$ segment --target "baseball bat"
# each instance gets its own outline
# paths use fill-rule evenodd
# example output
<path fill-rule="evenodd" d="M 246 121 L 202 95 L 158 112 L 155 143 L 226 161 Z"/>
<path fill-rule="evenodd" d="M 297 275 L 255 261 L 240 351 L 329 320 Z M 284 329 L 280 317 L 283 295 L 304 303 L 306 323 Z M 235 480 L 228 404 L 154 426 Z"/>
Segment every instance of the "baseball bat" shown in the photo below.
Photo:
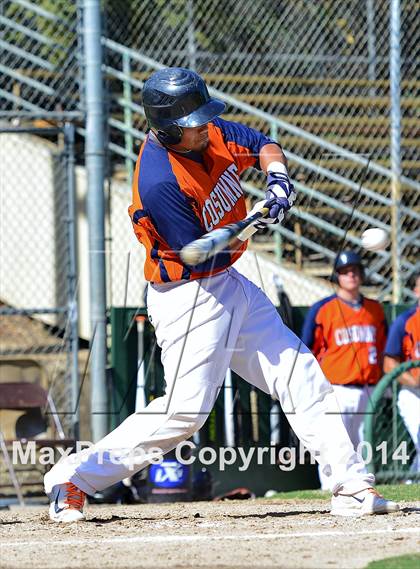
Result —
<path fill-rule="evenodd" d="M 249 238 L 256 230 L 253 226 L 257 221 L 268 214 L 269 208 L 263 207 L 250 217 L 214 230 L 193 241 L 182 248 L 180 255 L 182 260 L 186 265 L 193 266 L 198 264 L 204 262 L 219 252 L 228 248 L 233 239 L 238 238 L 243 241 Z"/>

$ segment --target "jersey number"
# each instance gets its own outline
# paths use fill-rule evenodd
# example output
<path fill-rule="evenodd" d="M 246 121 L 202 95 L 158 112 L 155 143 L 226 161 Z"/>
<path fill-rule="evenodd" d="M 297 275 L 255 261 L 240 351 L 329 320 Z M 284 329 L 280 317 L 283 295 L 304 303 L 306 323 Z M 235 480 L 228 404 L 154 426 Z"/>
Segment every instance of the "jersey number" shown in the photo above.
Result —
<path fill-rule="evenodd" d="M 368 360 L 369 364 L 377 364 L 377 350 L 375 346 L 371 346 L 368 350 Z"/>

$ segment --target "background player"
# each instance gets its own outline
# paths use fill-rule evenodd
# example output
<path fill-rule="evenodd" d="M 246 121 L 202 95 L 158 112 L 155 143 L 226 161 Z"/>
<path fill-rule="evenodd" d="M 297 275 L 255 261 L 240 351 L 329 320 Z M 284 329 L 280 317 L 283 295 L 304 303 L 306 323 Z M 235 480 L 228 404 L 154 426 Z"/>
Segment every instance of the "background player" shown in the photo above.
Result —
<path fill-rule="evenodd" d="M 305 320 L 301 339 L 312 351 L 318 360 L 325 375 L 332 385 L 340 407 L 343 422 L 356 450 L 363 439 L 362 427 L 363 417 L 368 401 L 371 386 L 378 382 L 382 374 L 382 355 L 386 338 L 386 322 L 382 306 L 376 301 L 365 298 L 359 293 L 363 278 L 363 268 L 360 256 L 350 250 L 339 254 L 335 262 L 334 269 L 338 285 L 337 293 L 318 302 L 311 307 Z M 322 489 L 330 489 L 330 480 L 320 466 L 319 472 Z"/>
<path fill-rule="evenodd" d="M 267 200 L 257 205 L 268 204 L 269 212 L 265 224 L 277 222 L 291 206 L 294 196 L 293 187 L 289 179 L 286 160 L 280 147 L 264 135 L 247 127 L 217 118 L 226 106 L 220 101 L 210 98 L 205 83 L 196 73 L 180 68 L 169 68 L 154 73 L 144 86 L 143 104 L 151 130 L 140 151 L 133 183 L 133 203 L 129 209 L 135 233 L 146 250 L 145 275 L 149 282 L 147 300 L 149 316 L 162 350 L 162 361 L 165 371 L 166 395 L 152 401 L 142 413 L 131 415 L 116 429 L 92 447 L 55 465 L 45 477 L 45 488 L 50 497 L 50 518 L 62 522 L 83 519 L 84 493 L 92 494 L 144 468 L 156 454 L 155 448 L 168 452 L 201 428 L 213 407 L 229 367 L 247 381 L 280 400 L 294 431 L 306 447 L 316 453 L 323 466 L 329 468 L 333 481 L 332 512 L 338 515 L 356 515 L 395 511 L 399 506 L 380 497 L 372 487 L 374 477 L 366 473 L 353 448 L 340 418 L 334 394 L 313 355 L 283 323 L 275 308 L 261 290 L 231 267 L 247 245 L 239 240 L 232 248 L 197 266 L 189 267 L 182 265 L 179 252 L 183 246 L 211 230 L 246 216 L 245 200 L 238 175 L 251 166 L 260 167 L 267 176 Z"/>
<path fill-rule="evenodd" d="M 404 361 L 420 359 L 420 274 L 416 279 L 414 290 L 418 300 L 417 305 L 400 314 L 391 325 L 385 349 L 384 366 L 384 371 L 388 373 Z M 413 471 L 420 472 L 420 369 L 416 368 L 405 372 L 399 376 L 398 380 L 402 386 L 398 396 L 398 408 L 408 431 L 415 445 L 416 451 L 416 458 L 412 466 Z"/>

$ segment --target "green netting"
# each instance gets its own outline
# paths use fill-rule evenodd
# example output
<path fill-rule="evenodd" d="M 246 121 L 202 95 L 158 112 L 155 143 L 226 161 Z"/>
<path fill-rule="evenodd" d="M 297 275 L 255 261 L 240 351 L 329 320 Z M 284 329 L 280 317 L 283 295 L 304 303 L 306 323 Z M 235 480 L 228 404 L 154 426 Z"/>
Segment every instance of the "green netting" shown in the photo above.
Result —
<path fill-rule="evenodd" d="M 413 471 L 413 464 L 416 458 L 415 446 L 400 415 L 398 408 L 398 394 L 401 387 L 397 379 L 402 373 L 415 367 L 420 367 L 420 361 L 410 361 L 402 364 L 381 379 L 372 393 L 365 415 L 364 428 L 366 444 L 364 449 L 364 457 L 368 465 L 369 471 L 375 474 L 377 482 L 401 482 L 407 480 L 420 481 L 420 474 Z"/>

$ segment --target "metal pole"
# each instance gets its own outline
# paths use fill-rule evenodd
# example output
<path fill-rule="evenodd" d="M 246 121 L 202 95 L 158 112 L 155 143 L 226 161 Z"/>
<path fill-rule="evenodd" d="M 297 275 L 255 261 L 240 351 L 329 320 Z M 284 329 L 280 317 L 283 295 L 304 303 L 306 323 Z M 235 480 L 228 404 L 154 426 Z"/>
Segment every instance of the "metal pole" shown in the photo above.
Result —
<path fill-rule="evenodd" d="M 376 78 L 376 49 L 375 26 L 375 13 L 374 0 L 366 0 L 367 20 L 368 36 L 367 34 L 368 52 L 368 57 L 369 61 L 368 66 L 368 73 L 369 81 L 371 81 L 370 96 L 374 97 L 376 93 L 374 82 Z"/>
<path fill-rule="evenodd" d="M 187 35 L 188 39 L 188 45 L 189 65 L 190 69 L 195 71 L 197 66 L 196 57 L 195 31 L 194 24 L 194 7 L 193 0 L 188 0 L 187 5 L 187 13 L 188 31 Z"/>
<path fill-rule="evenodd" d="M 75 129 L 73 124 L 65 122 L 64 131 L 66 156 L 68 204 L 68 230 L 69 252 L 68 317 L 69 318 L 71 366 L 72 419 L 71 420 L 73 437 L 77 440 L 79 437 L 79 425 L 80 421 L 79 404 L 79 386 L 78 337 L 79 333 L 78 328 L 78 295 L 76 229 L 76 221 L 77 217 L 76 208 L 75 183 L 75 160 L 74 151 Z"/>
<path fill-rule="evenodd" d="M 18 499 L 20 507 L 25 505 L 25 504 L 22 492 L 14 469 L 13 464 L 8 453 L 7 445 L 6 445 L 1 429 L 0 432 L 0 448 L 2 452 L 6 465 L 8 469 L 10 478 L 15 489 L 16 495 Z"/>
<path fill-rule="evenodd" d="M 234 415 L 234 396 L 233 391 L 232 376 L 230 368 L 228 368 L 225 378 L 224 391 L 224 404 L 225 426 L 225 442 L 226 446 L 231 447 L 235 446 L 235 438 Z"/>
<path fill-rule="evenodd" d="M 400 4 L 399 0 L 391 0 L 390 21 L 390 87 L 391 109 L 390 125 L 391 127 L 391 146 L 390 150 L 391 158 L 391 195 L 392 199 L 391 224 L 391 230 L 392 244 L 391 248 L 393 289 L 392 290 L 392 300 L 394 304 L 400 303 L 401 291 L 401 252 L 400 242 L 401 232 L 400 221 L 401 191 L 401 176 L 402 172 L 401 163 L 401 136 L 400 77 L 401 72 L 400 63 Z"/>
<path fill-rule="evenodd" d="M 132 99 L 131 85 L 129 80 L 131 73 L 130 58 L 129 53 L 123 53 L 123 72 L 126 77 L 123 83 L 124 105 L 124 121 L 126 128 L 124 136 L 125 140 L 125 147 L 127 152 L 126 165 L 128 181 L 131 185 L 133 177 L 133 162 L 129 155 L 133 153 L 133 135 L 130 133 L 133 125 L 132 116 L 132 111 L 131 107 Z"/>
<path fill-rule="evenodd" d="M 88 185 L 87 199 L 89 231 L 90 302 L 91 338 L 90 377 L 91 381 L 92 437 L 94 442 L 104 437 L 108 430 L 106 375 L 107 347 L 106 342 L 106 292 L 105 239 L 104 153 L 104 103 L 101 64 L 102 65 L 100 0 L 83 0 L 84 14 L 85 88 L 86 112 L 86 137 L 85 156 Z"/>
<path fill-rule="evenodd" d="M 282 263 L 282 258 L 283 254 L 282 247 L 282 237 L 280 233 L 278 232 L 274 232 L 273 239 L 274 237 L 274 248 L 275 258 L 277 263 L 280 264 Z"/>
<path fill-rule="evenodd" d="M 281 415 L 280 414 L 280 404 L 276 401 L 272 400 L 270 410 L 270 445 L 276 445 L 280 443 L 281 434 L 280 419 Z"/>

